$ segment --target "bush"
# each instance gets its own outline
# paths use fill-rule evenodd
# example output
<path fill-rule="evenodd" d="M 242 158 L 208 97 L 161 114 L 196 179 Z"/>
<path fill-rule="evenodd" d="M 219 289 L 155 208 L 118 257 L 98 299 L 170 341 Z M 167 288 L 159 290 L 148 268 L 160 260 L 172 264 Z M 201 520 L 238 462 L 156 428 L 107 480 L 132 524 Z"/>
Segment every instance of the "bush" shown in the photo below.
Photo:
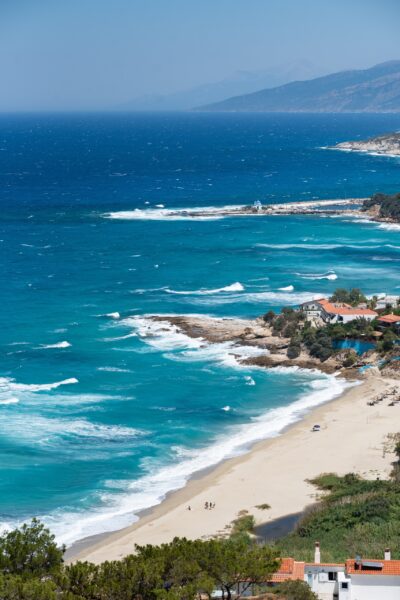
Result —
<path fill-rule="evenodd" d="M 300 354 L 301 352 L 301 348 L 299 344 L 290 344 L 287 350 L 287 355 L 289 359 L 293 359 L 297 358 Z"/>
<path fill-rule="evenodd" d="M 366 302 L 366 298 L 359 288 L 353 288 L 349 290 L 342 288 L 337 288 L 333 294 L 330 299 L 332 302 L 345 303 L 355 306 L 362 302 Z"/>
<path fill-rule="evenodd" d="M 0 572 L 6 574 L 10 574 L 42 577 L 40 576 L 56 573 L 60 570 L 63 560 L 64 547 L 58 547 L 55 541 L 55 537 L 37 519 L 33 519 L 30 525 L 25 524 L 19 529 L 4 533 L 0 538 Z"/>
<path fill-rule="evenodd" d="M 318 600 L 318 596 L 313 592 L 306 582 L 299 580 L 289 580 L 280 584 L 275 592 L 278 594 L 285 600 Z"/>
<path fill-rule="evenodd" d="M 271 324 L 275 318 L 276 316 L 275 312 L 273 310 L 269 310 L 266 314 L 264 314 L 262 318 L 263 318 L 264 322 Z"/>

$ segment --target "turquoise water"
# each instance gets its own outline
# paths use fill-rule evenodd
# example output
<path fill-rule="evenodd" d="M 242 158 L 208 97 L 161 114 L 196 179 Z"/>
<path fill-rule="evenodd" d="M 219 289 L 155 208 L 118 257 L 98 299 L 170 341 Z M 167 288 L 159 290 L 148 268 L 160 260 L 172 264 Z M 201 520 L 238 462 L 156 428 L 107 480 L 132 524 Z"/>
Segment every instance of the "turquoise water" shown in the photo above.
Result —
<path fill-rule="evenodd" d="M 378 190 L 392 192 L 400 189 L 400 162 L 392 159 L 331 151 L 320 147 L 348 139 L 378 134 L 400 127 L 400 116 L 195 115 L 0 117 L 0 225 L 2 300 L 0 337 L 2 356 L 0 399 L 0 521 L 6 527 L 38 514 L 67 543 L 86 535 L 120 527 L 134 521 L 139 510 L 160 501 L 167 492 L 182 486 L 192 473 L 247 449 L 255 440 L 275 434 L 311 407 L 340 393 L 345 383 L 335 378 L 295 369 L 263 370 L 239 367 L 234 354 L 250 354 L 248 347 L 233 351 L 228 344 L 212 346 L 191 340 L 171 329 L 151 327 L 145 316 L 150 313 L 192 313 L 250 317 L 332 291 L 335 287 L 357 285 L 367 293 L 399 293 L 400 229 L 344 218 L 305 217 L 231 218 L 208 220 L 167 220 L 161 207 L 220 206 L 261 201 L 276 202 L 317 198 L 366 196 Z"/>
<path fill-rule="evenodd" d="M 346 339 L 342 340 L 338 340 L 333 343 L 334 348 L 339 349 L 353 349 L 356 353 L 360 355 L 374 348 L 375 344 L 371 342 L 361 340 L 353 339 Z"/>

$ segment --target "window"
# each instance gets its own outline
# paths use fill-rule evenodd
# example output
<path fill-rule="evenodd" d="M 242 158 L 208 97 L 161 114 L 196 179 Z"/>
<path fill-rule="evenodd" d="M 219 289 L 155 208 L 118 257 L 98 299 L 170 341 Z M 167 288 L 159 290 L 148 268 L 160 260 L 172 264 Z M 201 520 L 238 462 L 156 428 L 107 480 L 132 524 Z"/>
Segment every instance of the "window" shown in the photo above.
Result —
<path fill-rule="evenodd" d="M 341 585 L 341 589 L 348 589 L 348 582 L 342 582 Z"/>
<path fill-rule="evenodd" d="M 337 581 L 337 572 L 328 572 L 328 580 L 331 581 Z"/>

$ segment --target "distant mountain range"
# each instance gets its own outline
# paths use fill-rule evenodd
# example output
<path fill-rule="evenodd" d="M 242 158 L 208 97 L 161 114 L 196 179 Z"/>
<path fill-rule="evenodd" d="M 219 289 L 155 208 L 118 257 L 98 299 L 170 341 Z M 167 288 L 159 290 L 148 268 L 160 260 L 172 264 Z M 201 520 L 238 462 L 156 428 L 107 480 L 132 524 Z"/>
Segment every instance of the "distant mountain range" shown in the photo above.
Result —
<path fill-rule="evenodd" d="M 306 81 L 297 81 L 276 87 L 272 89 L 265 89 L 249 94 L 235 96 L 220 102 L 201 106 L 195 110 L 230 112 L 361 112 L 400 112 L 400 59 L 379 64 L 369 69 L 361 70 L 344 71 Z"/>
<path fill-rule="evenodd" d="M 296 80 L 306 80 L 322 74 L 324 70 L 305 60 L 298 60 L 293 62 L 260 71 L 240 71 L 225 79 L 214 83 L 209 83 L 174 93 L 161 95 L 154 94 L 137 97 L 119 106 L 118 110 L 137 111 L 189 110 L 196 106 L 217 102 L 231 96 L 246 94 L 264 88 L 272 88 Z"/>

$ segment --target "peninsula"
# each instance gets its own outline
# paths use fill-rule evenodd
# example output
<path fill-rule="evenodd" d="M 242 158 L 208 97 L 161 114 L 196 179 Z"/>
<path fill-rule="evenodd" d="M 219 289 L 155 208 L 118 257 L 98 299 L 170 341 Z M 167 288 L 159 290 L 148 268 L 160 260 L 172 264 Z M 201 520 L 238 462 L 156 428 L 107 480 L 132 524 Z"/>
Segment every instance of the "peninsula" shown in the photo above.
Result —
<path fill-rule="evenodd" d="M 400 156 L 400 132 L 396 132 L 370 138 L 366 140 L 347 141 L 338 144 L 333 148 L 338 150 L 360 152 L 371 154 L 374 154 L 386 156 Z"/>

